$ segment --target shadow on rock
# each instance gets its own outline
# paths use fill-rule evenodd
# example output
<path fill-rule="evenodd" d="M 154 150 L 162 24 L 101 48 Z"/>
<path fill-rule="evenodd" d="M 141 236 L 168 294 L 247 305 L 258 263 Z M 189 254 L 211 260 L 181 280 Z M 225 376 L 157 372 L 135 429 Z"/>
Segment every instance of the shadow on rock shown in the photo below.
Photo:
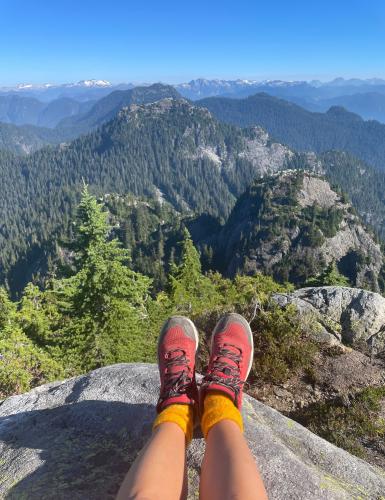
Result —
<path fill-rule="evenodd" d="M 93 400 L 87 400 L 51 409 L 29 411 L 0 418 L 0 438 L 5 449 L 0 461 L 7 462 L 7 477 L 0 477 L 0 484 L 8 483 L 5 498 L 10 499 L 90 499 L 94 500 L 114 498 L 126 472 L 139 451 L 150 434 L 155 411 L 154 406 L 147 404 L 132 404 Z"/>

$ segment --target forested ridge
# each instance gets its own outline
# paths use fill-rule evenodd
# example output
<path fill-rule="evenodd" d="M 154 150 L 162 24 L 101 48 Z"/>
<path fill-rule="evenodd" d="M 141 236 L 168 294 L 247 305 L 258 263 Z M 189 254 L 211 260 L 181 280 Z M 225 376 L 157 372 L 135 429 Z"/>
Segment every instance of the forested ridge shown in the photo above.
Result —
<path fill-rule="evenodd" d="M 28 125 L 17 126 L 12 124 L 4 123 L 0 123 L 0 150 L 8 151 L 20 155 L 29 154 L 47 145 L 56 145 L 67 140 L 72 138 L 73 136 L 66 131 Z"/>
<path fill-rule="evenodd" d="M 8 96 L 0 96 L 0 148 L 9 151 L 19 154 L 29 154 L 47 145 L 55 145 L 73 140 L 115 117 L 122 107 L 135 103 L 151 103 L 166 97 L 179 98 L 179 94 L 173 87 L 160 84 L 154 84 L 146 87 L 137 87 L 127 90 L 117 90 L 98 100 L 81 103 L 66 98 L 58 99 L 46 105 L 34 99 L 12 95 Z M 59 118 L 63 114 L 71 115 L 64 118 Z M 54 128 L 46 128 L 53 124 Z"/>
<path fill-rule="evenodd" d="M 373 120 L 364 121 L 360 116 L 348 111 L 341 107 L 333 106 L 325 113 L 311 112 L 295 104 L 264 93 L 260 93 L 243 99 L 234 99 L 222 97 L 212 97 L 197 101 L 193 104 L 209 109 L 218 120 L 243 127 L 249 127 L 257 124 L 265 128 L 275 139 L 299 151 L 313 151 L 320 153 L 330 150 L 346 151 L 381 170 L 385 170 L 385 125 Z"/>
<path fill-rule="evenodd" d="M 209 214 L 224 222 L 236 200 L 253 180 L 264 172 L 261 157 L 276 164 L 275 168 L 299 168 L 320 171 L 349 194 L 355 206 L 366 222 L 370 222 L 379 234 L 383 234 L 385 175 L 344 153 L 332 152 L 317 157 L 306 154 L 293 154 L 289 150 L 278 158 L 274 157 L 274 142 L 258 143 L 259 133 L 253 129 L 242 130 L 233 126 L 219 123 L 206 110 L 191 106 L 186 101 L 167 99 L 147 106 L 136 105 L 119 113 L 117 117 L 88 135 L 62 146 L 43 148 L 28 157 L 19 157 L 6 152 L 0 153 L 0 176 L 3 188 L 0 204 L 2 217 L 0 231 L 1 281 L 7 280 L 12 289 L 18 289 L 35 275 L 50 268 L 50 257 L 57 254 L 57 241 L 71 233 L 69 221 L 79 200 L 83 179 L 97 196 L 113 193 L 166 199 L 177 211 L 185 213 Z"/>
<path fill-rule="evenodd" d="M 230 126 L 220 124 L 212 119 L 207 111 L 191 107 L 184 101 L 165 101 L 166 108 L 157 114 L 155 104 L 150 108 L 143 107 L 130 111 L 122 111 L 118 117 L 91 134 L 80 138 L 67 145 L 56 148 L 44 148 L 29 156 L 21 158 L 5 153 L 1 156 L 1 176 L 4 189 L 1 199 L 2 227 L 0 239 L 0 250 L 3 274 L 25 253 L 33 250 L 35 244 L 50 243 L 57 234 L 65 231 L 74 206 L 79 199 L 82 180 L 89 183 L 96 195 L 114 192 L 123 194 L 130 192 L 135 195 L 155 196 L 158 188 L 177 210 L 205 211 L 225 218 L 236 198 L 256 175 L 255 169 L 251 163 L 237 156 L 244 143 L 246 134 Z M 220 171 L 207 156 L 197 154 L 199 145 L 205 146 L 210 145 L 218 150 L 223 149 L 224 166 Z"/>
<path fill-rule="evenodd" d="M 177 99 L 182 97 L 172 86 L 160 84 L 154 84 L 152 85 L 143 87 L 139 86 L 132 89 L 124 90 L 117 90 L 100 99 L 87 111 L 64 119 L 59 122 L 57 126 L 57 130 L 67 130 L 74 134 L 86 133 L 92 129 L 103 124 L 116 116 L 120 109 L 131 104 L 148 104 L 166 98 L 172 98 Z"/>

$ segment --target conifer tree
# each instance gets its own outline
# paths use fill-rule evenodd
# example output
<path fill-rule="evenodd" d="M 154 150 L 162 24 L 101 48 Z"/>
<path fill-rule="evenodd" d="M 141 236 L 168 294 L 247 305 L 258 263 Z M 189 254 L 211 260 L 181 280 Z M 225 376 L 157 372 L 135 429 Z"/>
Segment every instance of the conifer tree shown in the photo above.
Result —
<path fill-rule="evenodd" d="M 347 277 L 340 273 L 335 262 L 336 261 L 332 261 L 321 273 L 314 277 L 308 279 L 306 283 L 309 286 L 350 286 L 350 283 Z"/>
<path fill-rule="evenodd" d="M 147 317 L 146 307 L 151 279 L 129 269 L 129 252 L 122 248 L 117 239 L 109 240 L 110 229 L 107 222 L 106 214 L 85 186 L 78 212 L 78 219 L 75 228 L 75 243 L 78 272 L 72 277 L 55 285 L 68 303 L 69 326 L 64 330 L 66 347 L 69 355 L 78 370 L 88 370 L 115 362 L 132 361 L 145 358 L 145 344 L 146 340 L 145 321 Z"/>
<path fill-rule="evenodd" d="M 209 278 L 203 275 L 201 266 L 200 257 L 198 252 L 194 245 L 188 230 L 184 228 L 184 238 L 182 242 L 182 252 L 181 263 L 178 265 L 172 264 L 170 280 L 171 282 L 171 296 L 177 310 L 187 312 L 198 312 L 203 309 L 208 307 L 215 301 L 217 293 L 214 285 Z"/>

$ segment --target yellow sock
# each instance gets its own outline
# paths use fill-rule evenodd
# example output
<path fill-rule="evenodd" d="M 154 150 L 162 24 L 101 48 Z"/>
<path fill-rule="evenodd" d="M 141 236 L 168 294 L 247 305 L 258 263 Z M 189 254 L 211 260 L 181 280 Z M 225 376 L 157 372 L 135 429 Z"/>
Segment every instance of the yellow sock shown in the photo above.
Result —
<path fill-rule="evenodd" d="M 192 405 L 186 404 L 173 404 L 168 406 L 158 414 L 154 422 L 153 426 L 153 430 L 161 424 L 165 422 L 172 422 L 176 424 L 181 428 L 184 433 L 186 437 L 186 442 L 188 446 L 191 440 L 193 435 L 194 421 L 194 410 Z"/>
<path fill-rule="evenodd" d="M 241 414 L 237 407 L 234 404 L 230 397 L 222 393 L 215 391 L 207 393 L 204 400 L 204 409 L 201 421 L 201 428 L 204 436 L 206 439 L 210 429 L 218 422 L 225 419 L 234 421 L 238 425 L 243 433 L 243 422 Z"/>

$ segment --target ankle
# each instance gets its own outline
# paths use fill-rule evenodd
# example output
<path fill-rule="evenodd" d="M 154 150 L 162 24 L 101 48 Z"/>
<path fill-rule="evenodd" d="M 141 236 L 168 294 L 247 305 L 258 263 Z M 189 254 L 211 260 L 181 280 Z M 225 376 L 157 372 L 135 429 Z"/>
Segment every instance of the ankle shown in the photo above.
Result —
<path fill-rule="evenodd" d="M 164 408 L 157 416 L 154 422 L 153 426 L 153 430 L 157 429 L 161 424 L 166 423 L 174 423 L 182 430 L 185 435 L 186 439 L 186 446 L 190 443 L 193 435 L 194 421 L 194 409 L 192 405 L 186 404 L 173 404 Z"/>
<path fill-rule="evenodd" d="M 226 394 L 216 390 L 213 390 L 206 393 L 203 404 L 204 408 L 201 420 L 201 428 L 204 436 L 206 439 L 210 430 L 217 424 L 222 421 L 226 420 L 234 422 L 243 433 L 243 423 L 241 413 L 235 405 L 231 397 Z"/>

